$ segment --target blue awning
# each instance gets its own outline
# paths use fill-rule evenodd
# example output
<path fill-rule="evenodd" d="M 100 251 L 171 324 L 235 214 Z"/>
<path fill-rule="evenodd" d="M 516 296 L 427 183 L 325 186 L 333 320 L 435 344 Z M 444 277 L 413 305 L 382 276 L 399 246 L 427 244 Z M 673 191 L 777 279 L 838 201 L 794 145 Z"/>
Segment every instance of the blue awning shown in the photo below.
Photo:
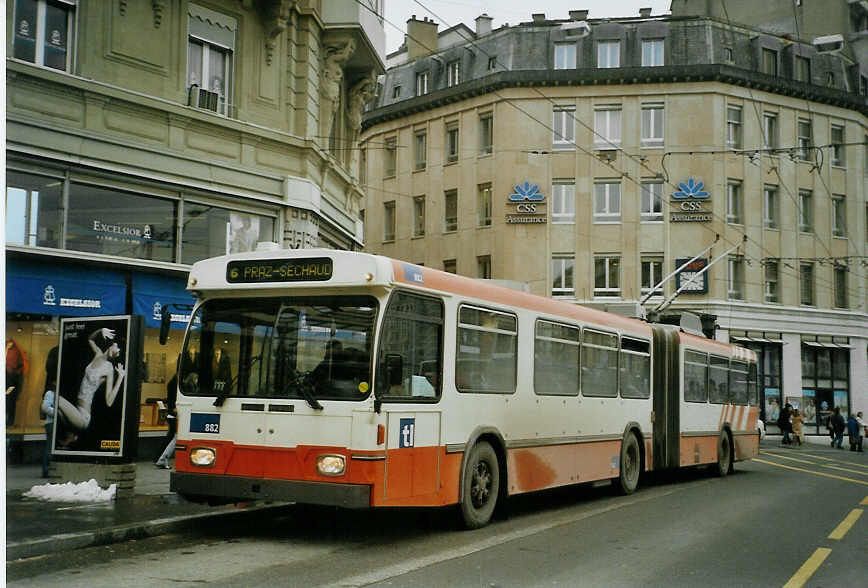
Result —
<path fill-rule="evenodd" d="M 192 295 L 185 289 L 186 283 L 185 279 L 159 276 L 147 274 L 134 274 L 132 278 L 133 302 L 133 313 L 144 315 L 146 327 L 159 328 L 162 310 L 167 304 L 183 305 L 192 307 L 195 301 Z M 180 308 L 170 307 L 172 329 L 185 329 L 189 320 L 190 310 Z"/>
<path fill-rule="evenodd" d="M 40 263 L 7 258 L 6 273 L 6 311 L 11 312 L 68 316 L 99 316 L 125 314 L 126 284 L 123 274 L 111 270 L 77 266 L 58 259 L 51 263 Z"/>

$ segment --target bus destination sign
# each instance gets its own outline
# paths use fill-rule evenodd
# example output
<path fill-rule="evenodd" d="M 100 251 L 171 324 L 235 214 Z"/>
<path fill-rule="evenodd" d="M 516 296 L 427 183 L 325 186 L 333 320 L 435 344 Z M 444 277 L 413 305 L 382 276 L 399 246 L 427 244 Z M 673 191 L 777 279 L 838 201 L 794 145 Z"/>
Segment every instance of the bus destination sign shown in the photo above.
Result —
<path fill-rule="evenodd" d="M 333 264 L 331 258 L 306 258 L 302 259 L 238 260 L 230 261 L 227 266 L 226 278 L 228 283 L 257 283 L 280 282 L 321 281 L 329 280 L 332 276 Z"/>

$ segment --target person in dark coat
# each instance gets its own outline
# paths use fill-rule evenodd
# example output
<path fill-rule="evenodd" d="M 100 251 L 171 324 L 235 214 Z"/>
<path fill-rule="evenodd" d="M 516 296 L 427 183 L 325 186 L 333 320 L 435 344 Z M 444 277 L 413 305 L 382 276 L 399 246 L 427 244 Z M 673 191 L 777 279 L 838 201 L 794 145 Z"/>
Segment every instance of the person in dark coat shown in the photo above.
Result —
<path fill-rule="evenodd" d="M 170 469 L 169 460 L 173 454 L 175 449 L 177 438 L 177 427 L 176 408 L 178 381 L 178 375 L 176 370 L 175 375 L 170 379 L 167 385 L 167 396 L 166 400 L 167 410 L 167 422 L 168 428 L 166 438 L 166 444 L 165 448 L 155 463 L 156 468 Z"/>
<path fill-rule="evenodd" d="M 792 426 L 791 422 L 792 406 L 788 402 L 780 411 L 778 421 L 778 425 L 782 434 L 782 444 L 787 445 L 791 444 L 790 434 L 792 433 Z"/>
<path fill-rule="evenodd" d="M 833 415 L 830 418 L 830 428 L 833 434 L 833 438 L 831 442 L 831 446 L 840 449 L 842 448 L 843 437 L 843 433 L 846 427 L 844 419 L 840 411 L 840 407 L 835 407 Z"/>
<path fill-rule="evenodd" d="M 850 414 L 847 423 L 848 435 L 849 437 L 850 451 L 854 451 L 863 452 L 862 441 L 862 426 L 860 426 L 859 417 L 861 413 L 857 415 Z"/>

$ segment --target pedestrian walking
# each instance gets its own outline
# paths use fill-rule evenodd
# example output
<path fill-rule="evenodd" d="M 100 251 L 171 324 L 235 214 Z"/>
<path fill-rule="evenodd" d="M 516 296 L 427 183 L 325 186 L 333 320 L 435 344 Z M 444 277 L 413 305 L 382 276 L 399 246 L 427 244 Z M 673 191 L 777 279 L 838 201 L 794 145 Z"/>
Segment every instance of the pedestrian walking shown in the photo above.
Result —
<path fill-rule="evenodd" d="M 842 450 L 843 434 L 846 427 L 844 418 L 841 414 L 840 407 L 835 407 L 833 415 L 830 418 L 830 428 L 833 435 L 831 446 Z"/>
<path fill-rule="evenodd" d="M 847 421 L 848 436 L 849 436 L 850 451 L 854 451 L 863 452 L 863 446 L 862 431 L 865 425 L 860 423 L 862 413 L 860 412 L 856 415 L 850 415 Z"/>
<path fill-rule="evenodd" d="M 178 380 L 177 369 L 175 374 L 169 381 L 167 385 L 167 395 L 166 399 L 167 411 L 167 416 L 166 416 L 168 428 L 166 437 L 167 445 L 155 463 L 156 468 L 170 469 L 169 459 L 173 456 L 177 440 L 177 428 L 176 407 Z"/>
<path fill-rule="evenodd" d="M 780 411 L 778 421 L 778 426 L 782 434 L 782 445 L 791 445 L 791 440 L 790 435 L 792 432 L 792 425 L 791 420 L 792 408 L 791 404 L 787 403 Z"/>
<path fill-rule="evenodd" d="M 800 446 L 803 444 L 802 431 L 802 427 L 803 417 L 799 409 L 794 409 L 791 419 L 792 433 L 792 441 Z"/>

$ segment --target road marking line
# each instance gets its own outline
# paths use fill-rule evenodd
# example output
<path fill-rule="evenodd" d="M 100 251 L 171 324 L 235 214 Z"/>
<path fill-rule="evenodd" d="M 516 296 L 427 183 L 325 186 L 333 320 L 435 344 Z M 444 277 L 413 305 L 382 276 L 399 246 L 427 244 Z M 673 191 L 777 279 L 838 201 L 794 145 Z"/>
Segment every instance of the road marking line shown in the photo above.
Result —
<path fill-rule="evenodd" d="M 847 465 L 862 468 L 868 469 L 868 465 L 856 462 L 825 457 L 823 456 L 811 453 L 805 452 L 804 455 L 809 456 L 813 458 Z"/>
<path fill-rule="evenodd" d="M 868 486 L 868 481 L 858 480 L 821 472 L 817 472 L 802 468 L 777 463 L 754 457 L 752 461 L 796 471 L 799 471 L 811 474 L 855 483 Z"/>
<path fill-rule="evenodd" d="M 864 472 L 860 470 L 856 470 L 845 468 L 838 466 L 829 465 L 796 458 L 776 453 L 763 451 L 761 454 L 778 458 L 806 464 L 817 465 L 819 466 L 862 475 L 868 475 L 868 472 Z M 852 464 L 849 462 L 843 461 L 845 462 L 835 462 L 850 465 L 861 465 L 859 464 Z"/>
<path fill-rule="evenodd" d="M 763 455 L 773 456 L 774 457 L 788 460 L 806 464 L 815 465 L 821 465 L 819 463 L 807 460 L 800 459 L 775 453 L 769 453 L 763 452 Z"/>
<path fill-rule="evenodd" d="M 784 586 L 784 588 L 800 588 L 806 583 L 828 556 L 831 552 L 831 549 L 825 548 L 818 548 L 790 579 Z"/>
<path fill-rule="evenodd" d="M 838 540 L 842 539 L 863 513 L 863 509 L 853 509 L 828 537 L 828 539 Z"/>
<path fill-rule="evenodd" d="M 866 471 L 851 469 L 838 466 L 828 465 L 823 465 L 820 467 L 823 467 L 842 471 L 849 472 L 861 475 L 868 475 L 868 471 Z"/>

